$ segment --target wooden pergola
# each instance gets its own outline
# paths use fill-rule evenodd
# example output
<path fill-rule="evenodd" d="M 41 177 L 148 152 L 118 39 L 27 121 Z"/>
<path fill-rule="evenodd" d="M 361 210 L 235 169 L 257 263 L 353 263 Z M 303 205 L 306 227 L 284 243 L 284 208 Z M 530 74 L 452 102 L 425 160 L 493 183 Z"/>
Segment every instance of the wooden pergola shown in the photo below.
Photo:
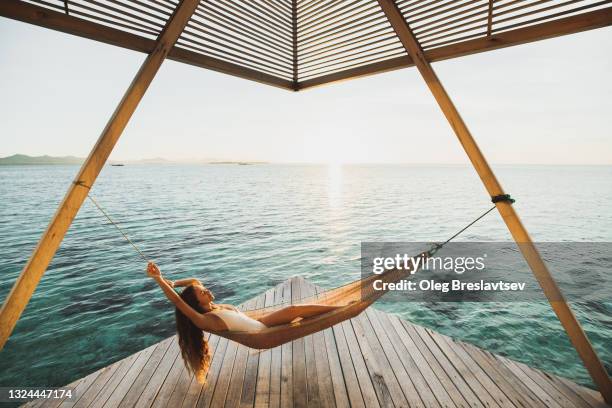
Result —
<path fill-rule="evenodd" d="M 0 310 L 0 347 L 4 346 L 109 155 L 162 63 L 166 58 L 293 91 L 300 91 L 325 84 L 407 67 L 416 66 L 446 117 L 478 174 L 519 248 L 540 284 L 553 309 L 606 402 L 612 405 L 612 384 L 608 374 L 554 280 L 501 186 L 432 67 L 433 62 L 612 25 L 612 0 L 251 0 L 0 0 L 0 15 L 14 19 L 141 52 L 148 55 L 76 177 Z"/>

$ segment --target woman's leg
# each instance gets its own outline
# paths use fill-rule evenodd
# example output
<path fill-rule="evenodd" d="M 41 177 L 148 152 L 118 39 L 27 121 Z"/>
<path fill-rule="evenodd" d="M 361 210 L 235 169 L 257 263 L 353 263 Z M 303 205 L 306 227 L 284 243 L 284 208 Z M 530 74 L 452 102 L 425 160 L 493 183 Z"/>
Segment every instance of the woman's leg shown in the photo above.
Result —
<path fill-rule="evenodd" d="M 300 305 L 291 305 L 279 310 L 270 313 L 259 319 L 257 319 L 268 327 L 278 325 L 289 323 L 297 318 L 306 318 L 329 312 L 342 306 L 335 306 L 312 304 L 302 304 Z"/>

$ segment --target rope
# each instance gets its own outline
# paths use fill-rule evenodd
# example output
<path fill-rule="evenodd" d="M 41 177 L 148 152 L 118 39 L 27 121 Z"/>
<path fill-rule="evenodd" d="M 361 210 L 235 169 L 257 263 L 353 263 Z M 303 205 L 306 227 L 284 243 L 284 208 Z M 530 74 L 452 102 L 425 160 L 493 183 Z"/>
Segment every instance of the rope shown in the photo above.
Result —
<path fill-rule="evenodd" d="M 436 253 L 439 249 L 443 247 L 447 244 L 465 231 L 477 222 L 483 218 L 496 208 L 496 205 L 494 205 L 460 230 L 445 241 L 441 244 L 435 244 L 427 253 L 429 257 Z M 516 201 L 508 194 L 503 194 L 491 197 L 491 202 L 495 204 L 499 202 L 507 202 L 511 204 Z"/>
<path fill-rule="evenodd" d="M 496 208 L 496 205 L 494 205 L 465 226 L 441 244 L 437 243 L 428 251 L 426 252 L 428 256 L 431 256 L 439 250 L 457 237 L 483 218 Z M 88 192 L 87 196 L 98 209 L 108 220 L 123 236 L 131 245 L 145 262 L 151 262 L 144 254 L 130 239 L 127 235 L 112 219 Z M 492 203 L 507 202 L 511 204 L 515 202 L 515 200 L 511 198 L 509 194 L 503 194 L 491 198 Z M 288 301 L 273 306 L 263 307 L 253 309 L 249 309 L 249 311 L 254 311 L 269 308 L 276 308 L 282 304 L 287 303 L 293 303 L 293 301 Z M 324 292 L 309 296 L 301 299 L 297 299 L 298 302 L 309 298 L 316 298 L 325 293 L 325 290 Z M 339 286 L 333 289 L 338 289 L 351 284 L 355 282 L 350 282 L 346 284 Z M 76 184 L 88 187 L 83 184 L 77 182 Z"/>
<path fill-rule="evenodd" d="M 131 240 L 127 235 L 111 218 L 88 192 L 87 196 L 92 202 L 109 221 L 123 236 L 132 246 L 137 252 L 140 256 L 145 262 L 150 262 L 148 258 L 144 254 Z"/>

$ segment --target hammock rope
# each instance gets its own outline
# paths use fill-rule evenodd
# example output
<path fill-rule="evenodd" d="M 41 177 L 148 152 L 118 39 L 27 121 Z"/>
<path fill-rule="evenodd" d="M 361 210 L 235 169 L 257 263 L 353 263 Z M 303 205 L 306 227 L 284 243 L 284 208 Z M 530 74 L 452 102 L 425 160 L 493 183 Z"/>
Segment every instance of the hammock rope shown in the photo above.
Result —
<path fill-rule="evenodd" d="M 234 331 L 230 330 L 216 331 L 207 330 L 212 334 L 216 334 L 253 349 L 269 349 L 319 331 L 324 330 L 358 315 L 375 302 L 390 289 L 376 290 L 373 283 L 377 279 L 385 283 L 393 283 L 410 276 L 417 271 L 419 267 L 404 269 L 395 268 L 387 271 L 380 275 L 370 275 L 338 287 L 333 288 L 298 299 L 291 299 L 271 306 L 258 308 L 247 308 L 243 312 L 249 317 L 257 320 L 271 311 L 284 307 L 288 304 L 306 304 L 305 299 L 316 299 L 319 304 L 339 306 L 332 311 L 302 320 L 281 325 L 268 327 L 255 331 Z M 464 227 L 441 244 L 434 244 L 429 250 L 417 255 L 421 257 L 429 257 L 484 217 L 497 207 L 493 206 Z M 148 258 L 99 204 L 87 193 L 88 197 L 109 222 L 115 227 L 137 252 L 142 259 L 148 262 Z M 506 202 L 510 204 L 514 202 L 508 194 L 492 197 L 492 203 Z"/>
<path fill-rule="evenodd" d="M 249 312 L 258 312 L 269 309 L 270 310 L 277 309 L 289 304 L 295 304 L 306 303 L 305 300 L 314 299 L 318 300 L 332 292 L 336 292 L 356 283 L 363 280 L 362 278 L 328 290 L 309 296 L 293 300 L 293 299 L 278 303 L 272 306 L 256 308 L 248 308 Z M 431 256 L 443 247 L 456 238 L 487 215 L 497 207 L 494 205 L 481 214 L 450 237 L 445 241 L 441 243 L 434 243 L 431 248 L 422 254 L 428 257 Z M 149 259 L 128 236 L 126 232 L 121 228 L 99 204 L 88 192 L 87 196 L 108 221 L 115 227 L 145 262 L 151 262 Z M 495 204 L 499 202 L 507 202 L 511 204 L 516 201 L 508 194 L 491 197 L 491 201 Z"/>

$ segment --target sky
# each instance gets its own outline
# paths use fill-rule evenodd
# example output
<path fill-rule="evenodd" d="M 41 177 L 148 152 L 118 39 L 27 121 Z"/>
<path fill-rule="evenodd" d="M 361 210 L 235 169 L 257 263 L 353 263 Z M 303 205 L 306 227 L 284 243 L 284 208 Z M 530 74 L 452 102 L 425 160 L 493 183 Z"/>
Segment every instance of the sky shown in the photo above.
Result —
<path fill-rule="evenodd" d="M 173 160 L 208 159 L 250 161 L 336 163 L 468 163 L 462 148 L 415 68 L 405 69 L 295 93 L 168 60 L 161 68 L 110 157 L 113 161 L 161 157 Z M 572 35 L 436 63 L 434 68 L 490 162 L 504 164 L 612 164 L 612 26 Z M 18 154 L 86 157 L 144 58 L 143 54 L 0 17 L 0 157 Z"/>

